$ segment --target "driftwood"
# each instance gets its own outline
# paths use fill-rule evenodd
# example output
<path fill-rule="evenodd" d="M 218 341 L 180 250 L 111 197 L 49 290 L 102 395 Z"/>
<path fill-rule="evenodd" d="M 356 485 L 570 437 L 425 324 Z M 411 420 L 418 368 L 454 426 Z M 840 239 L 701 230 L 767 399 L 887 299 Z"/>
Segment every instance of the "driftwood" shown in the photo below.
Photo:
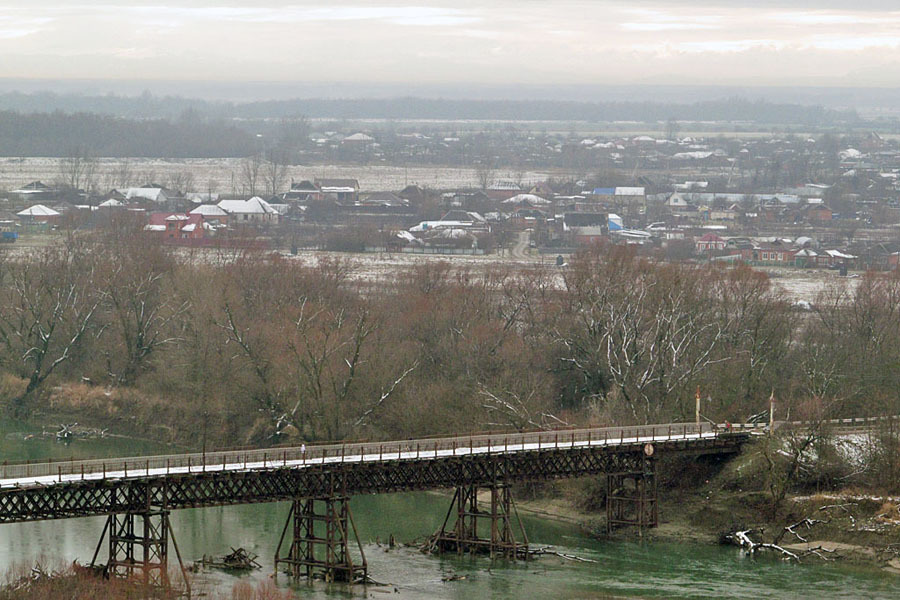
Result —
<path fill-rule="evenodd" d="M 830 505 L 823 506 L 818 509 L 821 511 L 826 511 L 832 509 L 841 509 L 848 516 L 850 520 L 852 525 L 856 526 L 856 521 L 848 507 L 853 506 L 858 506 L 858 503 L 853 502 L 853 503 L 838 504 Z"/>
<path fill-rule="evenodd" d="M 748 553 L 752 555 L 759 551 L 767 551 L 774 552 L 780 555 L 783 560 L 794 561 L 800 562 L 802 558 L 812 555 L 827 561 L 835 559 L 825 556 L 825 554 L 832 554 L 836 551 L 819 546 L 795 552 L 787 549 L 775 543 L 754 542 L 750 536 L 753 533 L 761 533 L 761 530 L 747 529 L 749 530 L 737 531 L 724 537 L 725 539 L 736 545 L 745 549 Z M 785 528 L 785 530 L 797 527 L 804 523 L 802 520 L 800 523 Z"/>
<path fill-rule="evenodd" d="M 229 570 L 248 570 L 259 569 L 263 567 L 255 560 L 259 557 L 249 552 L 242 548 L 235 549 L 231 548 L 232 552 L 219 558 L 205 556 L 198 562 L 200 566 Z"/>
<path fill-rule="evenodd" d="M 551 550 L 547 547 L 527 551 L 529 556 L 553 555 L 563 559 L 577 562 L 592 563 L 597 563 L 598 561 L 559 552 Z"/>
<path fill-rule="evenodd" d="M 786 526 L 776 539 L 775 543 L 780 542 L 781 538 L 787 533 L 794 535 L 800 542 L 808 543 L 808 540 L 800 535 L 796 530 L 798 527 L 805 527 L 806 529 L 810 529 L 817 524 L 823 523 L 827 523 L 831 520 L 819 520 L 806 518 L 792 525 Z"/>

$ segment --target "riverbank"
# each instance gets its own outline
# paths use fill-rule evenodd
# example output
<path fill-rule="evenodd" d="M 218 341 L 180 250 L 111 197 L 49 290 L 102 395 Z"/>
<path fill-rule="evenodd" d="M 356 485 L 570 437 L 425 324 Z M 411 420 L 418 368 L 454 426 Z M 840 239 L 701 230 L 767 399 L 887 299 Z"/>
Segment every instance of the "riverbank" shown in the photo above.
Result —
<path fill-rule="evenodd" d="M 757 554 L 769 554 L 773 560 L 782 559 L 804 563 L 835 563 L 875 569 L 900 576 L 900 498 L 886 495 L 867 494 L 851 489 L 815 494 L 789 493 L 773 516 L 771 496 L 761 489 L 763 482 L 753 477 L 740 477 L 758 449 L 751 444 L 740 457 L 709 468 L 704 479 L 692 486 L 659 485 L 659 526 L 642 532 L 645 540 L 660 543 L 716 545 L 729 543 L 728 536 L 739 531 L 749 531 L 754 541 L 777 545 L 780 549 L 756 550 Z M 574 524 L 594 538 L 625 541 L 638 539 L 639 533 L 635 528 L 623 528 L 607 534 L 605 508 L 605 492 L 597 481 L 577 480 L 560 482 L 544 487 L 539 495 L 516 499 L 520 513 Z M 593 496 L 586 509 L 586 496 Z M 673 469 L 681 469 L 682 465 L 668 465 Z"/>

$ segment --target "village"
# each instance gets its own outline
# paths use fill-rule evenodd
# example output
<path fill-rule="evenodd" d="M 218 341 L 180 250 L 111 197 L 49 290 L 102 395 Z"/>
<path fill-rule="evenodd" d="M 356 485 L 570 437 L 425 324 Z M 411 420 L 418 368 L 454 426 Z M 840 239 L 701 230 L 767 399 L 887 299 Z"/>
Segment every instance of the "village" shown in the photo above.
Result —
<path fill-rule="evenodd" d="M 859 270 L 896 270 L 900 251 L 900 148 L 874 132 L 841 140 L 826 133 L 816 138 L 799 136 L 678 138 L 671 129 L 668 137 L 639 136 L 577 139 L 574 135 L 545 135 L 541 146 L 535 136 L 489 135 L 473 166 L 468 186 L 448 181 L 446 188 L 408 183 L 399 190 L 376 184 L 366 189 L 357 178 L 303 177 L 311 170 L 293 163 L 324 147 L 337 147 L 346 171 L 383 160 L 389 148 L 391 156 L 433 146 L 472 145 L 472 139 L 420 134 L 392 135 L 382 146 L 374 135 L 358 132 L 343 136 L 313 132 L 308 141 L 288 152 L 260 154 L 242 159 L 229 192 L 206 189 L 188 173 L 169 174 L 162 182 L 120 180 L 121 185 L 102 189 L 115 178 L 103 178 L 86 158 L 76 165 L 72 158 L 59 158 L 59 175 L 53 182 L 29 181 L 0 194 L 0 228 L 5 242 L 67 230 L 84 230 L 127 217 L 165 245 L 200 247 L 245 245 L 272 250 L 384 251 L 419 254 L 473 255 L 514 253 L 518 256 L 563 255 L 602 241 L 639 246 L 639 251 L 669 260 L 733 262 L 784 267 Z M 510 164 L 498 151 L 501 140 L 520 153 L 532 145 L 568 158 L 506 168 L 493 165 Z M 524 169 L 544 167 L 551 174 L 538 179 L 526 177 Z"/>

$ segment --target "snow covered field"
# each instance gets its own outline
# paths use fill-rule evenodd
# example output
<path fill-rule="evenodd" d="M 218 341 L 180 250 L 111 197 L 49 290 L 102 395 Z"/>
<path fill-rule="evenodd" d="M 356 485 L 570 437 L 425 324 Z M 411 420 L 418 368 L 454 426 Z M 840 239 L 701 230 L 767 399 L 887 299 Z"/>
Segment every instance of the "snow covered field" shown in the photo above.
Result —
<path fill-rule="evenodd" d="M 853 292 L 861 279 L 857 276 L 845 277 L 839 277 L 837 271 L 821 269 L 788 269 L 770 269 L 766 271 L 771 278 L 772 283 L 782 288 L 793 302 L 803 301 L 813 303 L 818 294 L 830 286 L 835 286 L 846 289 L 847 292 Z"/>
<path fill-rule="evenodd" d="M 290 166 L 288 173 L 288 181 L 292 178 L 297 181 L 316 178 L 357 178 L 363 192 L 386 191 L 398 191 L 410 183 L 434 189 L 473 187 L 477 185 L 474 170 L 467 168 L 426 166 L 338 165 Z M 219 193 L 241 193 L 241 159 L 151 159 L 131 158 L 128 162 L 135 183 L 156 182 L 164 185 L 170 176 L 189 171 L 193 176 L 195 191 L 205 191 L 211 187 Z M 59 158 L 30 157 L 26 158 L 0 158 L 0 190 L 13 190 L 35 180 L 51 183 L 59 178 Z M 100 190 L 113 187 L 112 175 L 121 163 L 118 158 L 99 159 L 96 180 Z M 548 179 L 548 172 L 526 172 L 523 176 L 523 183 L 527 184 Z M 496 175 L 501 178 L 513 175 L 500 170 Z"/>

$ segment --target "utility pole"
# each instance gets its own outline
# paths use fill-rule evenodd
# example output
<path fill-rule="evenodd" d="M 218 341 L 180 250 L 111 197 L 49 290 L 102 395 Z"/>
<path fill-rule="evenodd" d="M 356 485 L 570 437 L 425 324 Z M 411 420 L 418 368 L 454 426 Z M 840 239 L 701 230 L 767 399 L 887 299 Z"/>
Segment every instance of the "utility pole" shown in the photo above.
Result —
<path fill-rule="evenodd" d="M 774 422 L 775 398 L 774 395 L 774 388 L 770 394 L 769 425 L 769 429 L 770 433 L 773 430 Z"/>
<path fill-rule="evenodd" d="M 700 387 L 698 384 L 695 399 L 695 420 L 697 425 L 700 426 Z"/>

